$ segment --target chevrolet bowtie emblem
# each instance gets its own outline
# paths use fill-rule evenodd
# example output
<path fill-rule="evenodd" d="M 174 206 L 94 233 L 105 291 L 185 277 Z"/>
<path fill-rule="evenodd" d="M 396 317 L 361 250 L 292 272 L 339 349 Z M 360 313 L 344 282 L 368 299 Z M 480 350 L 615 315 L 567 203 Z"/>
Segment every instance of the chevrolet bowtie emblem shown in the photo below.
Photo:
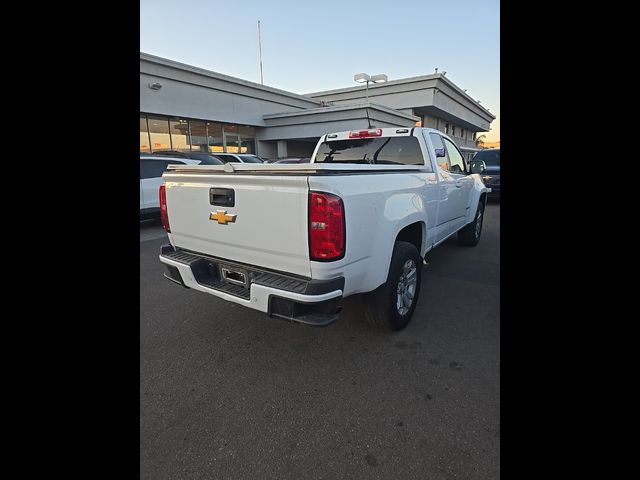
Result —
<path fill-rule="evenodd" d="M 211 212 L 209 218 L 211 220 L 216 220 L 220 224 L 226 225 L 229 222 L 234 223 L 236 219 L 237 215 L 235 214 L 228 214 L 223 210 L 217 210 L 215 213 Z"/>

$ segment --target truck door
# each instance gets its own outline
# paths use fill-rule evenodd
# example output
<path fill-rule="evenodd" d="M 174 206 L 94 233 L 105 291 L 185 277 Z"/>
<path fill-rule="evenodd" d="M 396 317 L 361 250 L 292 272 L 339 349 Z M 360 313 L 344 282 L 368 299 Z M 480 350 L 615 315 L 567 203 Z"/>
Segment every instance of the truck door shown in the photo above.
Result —
<path fill-rule="evenodd" d="M 457 191 L 456 180 L 451 171 L 451 163 L 447 151 L 444 146 L 443 139 L 439 134 L 431 132 L 429 136 L 436 154 L 436 173 L 438 177 L 438 213 L 436 219 L 436 231 L 434 237 L 434 243 L 438 243 L 453 232 L 453 222 L 457 215 L 456 196 Z"/>
<path fill-rule="evenodd" d="M 454 187 L 447 201 L 451 206 L 452 221 L 450 233 L 458 230 L 463 226 L 467 216 L 467 211 L 470 207 L 469 202 L 471 192 L 473 185 L 473 179 L 467 176 L 464 160 L 461 153 L 453 142 L 446 138 L 442 137 L 447 153 L 447 157 L 449 161 L 449 168 L 448 172 L 452 180 Z"/>

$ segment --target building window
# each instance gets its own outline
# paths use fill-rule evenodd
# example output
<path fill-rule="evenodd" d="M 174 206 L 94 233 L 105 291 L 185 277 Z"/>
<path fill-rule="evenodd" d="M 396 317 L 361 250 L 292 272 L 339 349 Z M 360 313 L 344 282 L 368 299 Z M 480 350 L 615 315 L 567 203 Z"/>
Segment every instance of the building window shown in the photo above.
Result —
<path fill-rule="evenodd" d="M 445 134 L 447 134 L 448 136 L 449 132 L 449 124 L 447 123 L 445 123 Z"/>
<path fill-rule="evenodd" d="M 465 137 L 465 131 L 462 127 L 461 129 L 461 131 L 460 135 L 463 140 Z"/>
<path fill-rule="evenodd" d="M 474 132 L 472 136 L 474 142 L 476 139 L 476 132 Z"/>
<path fill-rule="evenodd" d="M 145 152 L 149 153 L 151 152 L 149 135 L 146 115 L 142 114 L 140 116 L 140 152 Z"/>
<path fill-rule="evenodd" d="M 222 124 L 215 122 L 207 122 L 207 129 L 208 147 L 210 152 L 214 152 L 220 153 L 224 152 L 223 136 L 222 131 Z"/>
<path fill-rule="evenodd" d="M 198 120 L 173 118 L 149 115 L 140 113 L 140 152 L 155 152 L 172 150 L 182 152 L 245 153 L 256 154 L 255 128 L 250 126 L 243 126 Z"/>
<path fill-rule="evenodd" d="M 179 119 L 172 119 L 169 121 L 170 127 L 172 150 L 186 152 L 190 152 L 189 135 L 189 125 L 187 120 Z"/>
<path fill-rule="evenodd" d="M 223 136 L 224 140 L 225 152 L 230 153 L 240 153 L 239 143 L 238 126 L 236 125 L 225 124 L 223 127 Z"/>
<path fill-rule="evenodd" d="M 150 134 L 151 150 L 153 152 L 167 150 L 172 150 L 168 118 L 164 117 L 160 117 L 148 116 L 148 125 Z"/>
<path fill-rule="evenodd" d="M 255 154 L 255 128 L 247 126 L 239 126 L 240 148 L 240 153 L 244 153 Z"/>
<path fill-rule="evenodd" d="M 208 147 L 207 130 L 206 123 L 202 121 L 190 120 L 189 122 L 190 136 L 190 140 L 191 150 L 195 152 L 208 152 Z"/>
<path fill-rule="evenodd" d="M 452 136 L 455 136 L 455 126 L 452 126 Z"/>

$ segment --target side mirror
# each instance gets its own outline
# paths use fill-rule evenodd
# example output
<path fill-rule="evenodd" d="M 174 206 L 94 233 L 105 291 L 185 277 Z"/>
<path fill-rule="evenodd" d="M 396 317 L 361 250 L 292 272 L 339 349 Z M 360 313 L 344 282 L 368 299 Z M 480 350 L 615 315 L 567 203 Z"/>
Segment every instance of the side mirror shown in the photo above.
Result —
<path fill-rule="evenodd" d="M 484 173 L 486 169 L 486 165 L 484 161 L 472 161 L 471 164 L 470 169 L 471 173 L 475 173 L 480 174 Z"/>
<path fill-rule="evenodd" d="M 435 148 L 436 158 L 443 157 L 445 157 L 445 149 L 443 148 Z"/>

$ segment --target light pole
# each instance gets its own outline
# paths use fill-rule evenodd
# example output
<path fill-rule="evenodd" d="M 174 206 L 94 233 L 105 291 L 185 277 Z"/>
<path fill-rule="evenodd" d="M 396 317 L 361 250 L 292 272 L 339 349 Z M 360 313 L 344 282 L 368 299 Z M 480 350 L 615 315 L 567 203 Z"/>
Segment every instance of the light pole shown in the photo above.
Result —
<path fill-rule="evenodd" d="M 368 88 L 369 82 L 376 83 L 381 83 L 385 82 L 389 79 L 386 74 L 380 74 L 371 76 L 365 73 L 360 73 L 355 75 L 354 76 L 354 81 L 361 83 L 366 83 L 366 97 L 367 103 L 369 102 L 368 93 Z"/>

